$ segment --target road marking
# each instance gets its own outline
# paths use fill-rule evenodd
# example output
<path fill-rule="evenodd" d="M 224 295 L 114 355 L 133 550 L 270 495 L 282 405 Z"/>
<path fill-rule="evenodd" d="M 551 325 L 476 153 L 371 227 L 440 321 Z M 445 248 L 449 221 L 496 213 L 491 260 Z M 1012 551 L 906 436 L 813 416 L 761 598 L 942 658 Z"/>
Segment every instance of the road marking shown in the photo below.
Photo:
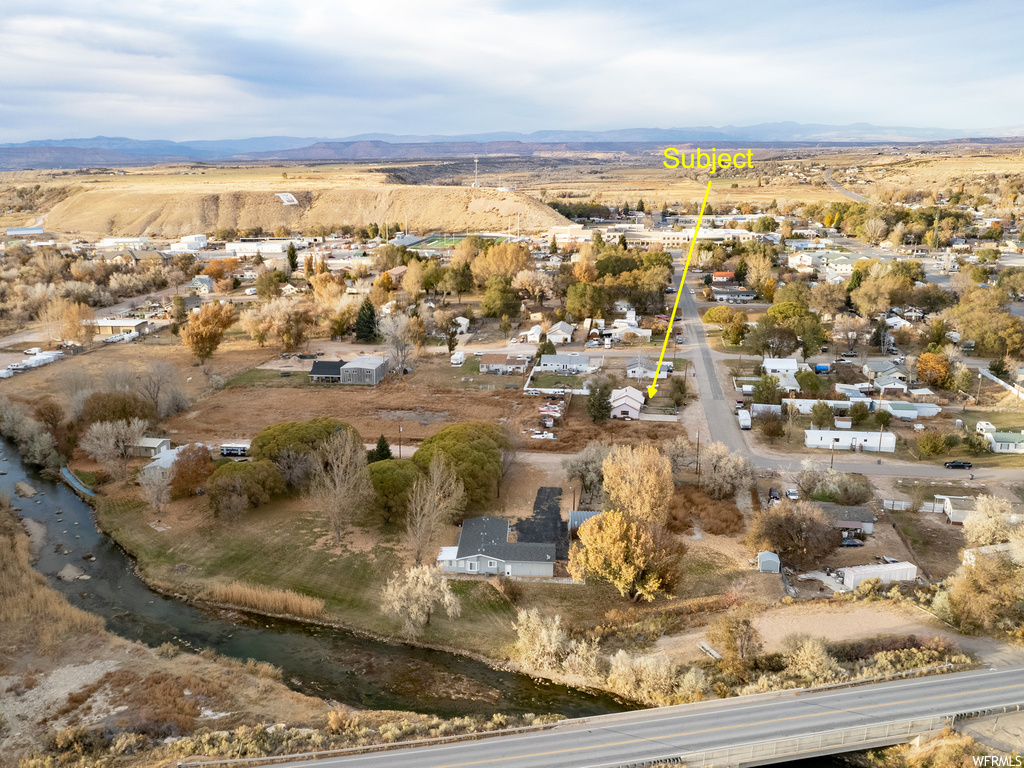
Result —
<path fill-rule="evenodd" d="M 698 239 L 698 235 L 711 184 L 710 178 L 702 201 L 688 255 L 684 267 L 683 273 L 677 293 L 672 312 L 665 335 L 665 338 L 652 383 L 648 388 L 648 395 L 651 399 L 657 391 L 658 377 L 667 348 L 668 341 L 670 337 L 677 313 L 689 265 Z"/>
<path fill-rule="evenodd" d="M 492 757 L 485 760 L 478 760 L 434 766 L 433 768 L 464 768 L 470 766 L 550 756 L 655 741 L 717 732 L 827 716 L 833 716 L 845 712 L 852 713 L 875 708 L 896 706 L 932 700 L 994 692 L 1024 687 L 1024 682 L 1013 685 L 936 695 L 887 703 L 871 704 L 843 709 L 838 709 L 772 719 L 749 723 L 743 723 L 672 734 L 666 734 L 648 738 L 637 738 L 614 742 L 503 757 Z"/>

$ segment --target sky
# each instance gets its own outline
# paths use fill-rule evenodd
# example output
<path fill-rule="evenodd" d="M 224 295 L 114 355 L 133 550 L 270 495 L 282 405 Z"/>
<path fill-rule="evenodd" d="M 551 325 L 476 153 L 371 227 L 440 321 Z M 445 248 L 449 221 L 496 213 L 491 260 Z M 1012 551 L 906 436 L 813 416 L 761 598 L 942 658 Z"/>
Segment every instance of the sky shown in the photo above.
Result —
<path fill-rule="evenodd" d="M 1024 4 L 995 0 L 960 2 L 865 0 L 854 3 L 689 2 L 649 4 L 599 0 L 361 0 L 306 0 L 300 3 L 265 0 L 37 0 L 17 4 L 0 0 L 0 143 L 98 135 L 185 140 L 281 135 L 337 138 L 369 132 L 450 135 L 478 132 L 742 125 L 776 122 L 895 125 L 975 130 L 1024 125 L 1024 64 L 1019 40 Z"/>

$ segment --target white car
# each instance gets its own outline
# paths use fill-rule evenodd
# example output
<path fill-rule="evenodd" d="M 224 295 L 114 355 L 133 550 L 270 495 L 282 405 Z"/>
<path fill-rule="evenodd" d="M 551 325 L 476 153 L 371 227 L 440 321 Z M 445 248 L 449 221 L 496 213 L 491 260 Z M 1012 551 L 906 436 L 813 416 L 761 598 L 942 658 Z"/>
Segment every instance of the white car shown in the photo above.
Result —
<path fill-rule="evenodd" d="M 42 350 L 38 347 L 35 347 L 24 350 L 24 355 L 38 355 Z"/>
<path fill-rule="evenodd" d="M 245 290 L 245 295 L 253 296 L 257 294 L 257 290 L 254 286 Z"/>
<path fill-rule="evenodd" d="M 799 500 L 799 493 L 797 489 L 786 489 L 785 494 L 786 498 L 792 500 Z"/>

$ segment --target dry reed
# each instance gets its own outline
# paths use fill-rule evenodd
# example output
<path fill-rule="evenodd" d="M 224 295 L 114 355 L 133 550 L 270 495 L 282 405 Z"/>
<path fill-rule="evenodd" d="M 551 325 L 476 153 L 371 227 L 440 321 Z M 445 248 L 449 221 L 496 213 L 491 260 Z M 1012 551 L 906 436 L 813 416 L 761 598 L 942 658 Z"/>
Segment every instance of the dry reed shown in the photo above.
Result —
<path fill-rule="evenodd" d="M 271 588 L 247 582 L 236 581 L 228 584 L 219 584 L 211 586 L 201 595 L 201 599 L 213 602 L 224 603 L 276 615 L 287 615 L 308 618 L 318 618 L 324 613 L 324 600 L 300 594 L 293 591 Z"/>

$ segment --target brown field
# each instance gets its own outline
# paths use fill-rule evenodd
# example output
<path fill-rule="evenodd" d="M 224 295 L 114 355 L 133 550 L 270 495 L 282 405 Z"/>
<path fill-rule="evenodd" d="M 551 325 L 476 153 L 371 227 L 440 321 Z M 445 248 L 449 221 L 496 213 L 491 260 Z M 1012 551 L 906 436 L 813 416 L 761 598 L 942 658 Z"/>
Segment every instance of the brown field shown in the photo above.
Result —
<path fill-rule="evenodd" d="M 302 421 L 321 416 L 333 416 L 353 425 L 366 440 L 373 441 L 381 432 L 393 443 L 397 443 L 400 425 L 406 445 L 423 440 L 449 424 L 471 420 L 502 423 L 517 412 L 522 394 L 500 391 L 463 391 L 454 399 L 450 390 L 415 386 L 414 375 L 401 382 L 387 383 L 376 388 L 339 386 L 331 388 L 291 387 L 230 386 L 197 402 L 192 409 L 169 420 L 166 424 L 167 432 L 175 442 L 201 441 L 206 442 L 251 438 L 264 427 L 284 421 Z"/>
<path fill-rule="evenodd" d="M 428 231 L 504 231 L 510 219 L 525 232 L 539 232 L 568 221 L 532 196 L 513 191 L 449 186 L 415 186 L 392 183 L 388 174 L 363 165 L 342 165 L 311 168 L 195 168 L 188 166 L 166 166 L 128 170 L 124 176 L 77 173 L 54 177 L 50 172 L 7 173 L 0 176 L 0 199 L 13 188 L 39 183 L 44 191 L 55 187 L 54 193 L 40 196 L 37 208 L 9 216 L 8 226 L 26 225 L 45 213 L 47 230 L 93 236 L 114 235 L 171 238 L 195 232 L 210 232 L 219 228 L 250 228 L 304 230 L 318 224 L 328 228 L 347 224 L 363 226 L 371 222 L 408 223 L 409 229 Z M 301 203 L 297 206 L 284 206 L 274 192 L 292 192 Z"/>

